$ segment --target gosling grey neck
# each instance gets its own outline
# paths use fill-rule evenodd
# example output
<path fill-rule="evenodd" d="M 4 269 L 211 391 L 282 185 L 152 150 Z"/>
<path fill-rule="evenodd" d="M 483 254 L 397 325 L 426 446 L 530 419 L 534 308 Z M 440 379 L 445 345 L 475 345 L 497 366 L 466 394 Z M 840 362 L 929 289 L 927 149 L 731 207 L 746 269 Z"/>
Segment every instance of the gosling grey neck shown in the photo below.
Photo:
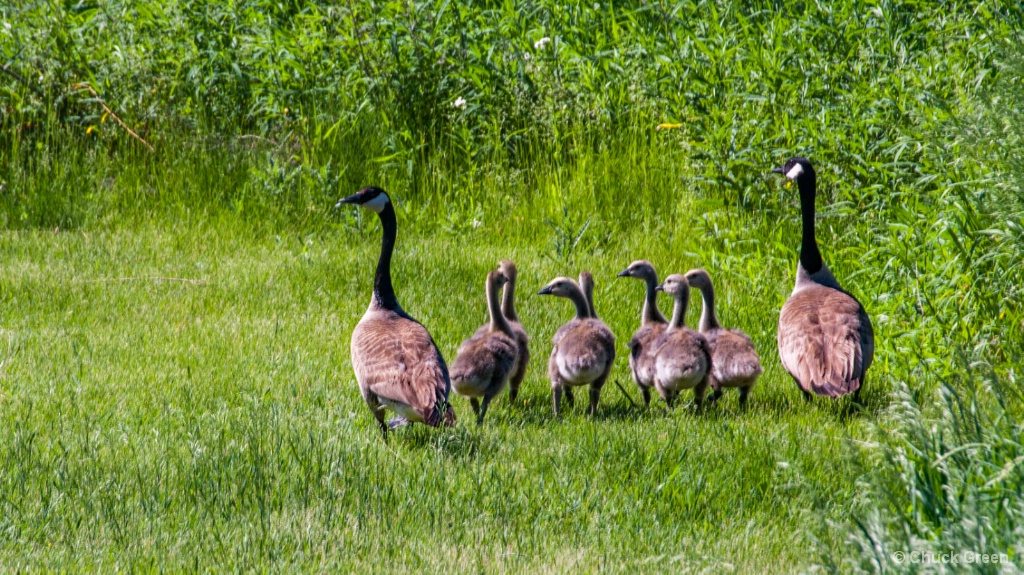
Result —
<path fill-rule="evenodd" d="M 684 286 L 679 293 L 675 295 L 675 299 L 671 321 L 666 329 L 666 333 L 674 331 L 685 327 L 685 316 L 687 311 L 689 295 L 689 288 Z"/>
<path fill-rule="evenodd" d="M 500 331 L 508 335 L 512 335 L 512 329 L 501 309 L 498 299 L 495 282 L 488 276 L 485 289 L 490 319 L 490 332 Z"/>

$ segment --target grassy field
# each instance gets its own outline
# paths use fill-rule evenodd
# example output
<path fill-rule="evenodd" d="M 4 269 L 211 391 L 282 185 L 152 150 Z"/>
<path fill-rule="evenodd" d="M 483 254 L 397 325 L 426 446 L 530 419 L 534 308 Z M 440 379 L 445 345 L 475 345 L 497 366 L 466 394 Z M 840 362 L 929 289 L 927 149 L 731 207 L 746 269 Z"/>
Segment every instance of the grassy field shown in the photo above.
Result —
<path fill-rule="evenodd" d="M 1024 336 L 1024 203 L 1020 194 L 1024 63 L 1016 47 L 1022 15 L 1016 6 L 841 2 L 837 4 L 696 2 L 621 9 L 611 5 L 398 3 L 125 3 L 61 6 L 24 1 L 0 10 L 0 108 L 0 571 L 310 571 L 957 572 L 1019 573 L 1024 551 L 1024 401 L 1018 388 Z M 386 187 L 397 201 L 399 235 L 393 274 L 401 305 L 429 329 L 450 364 L 458 344 L 484 322 L 483 276 L 504 257 L 519 263 L 519 309 L 534 355 L 518 406 L 497 399 L 482 427 L 474 426 L 467 401 L 453 399 L 460 423 L 453 429 L 402 428 L 385 445 L 358 391 L 349 360 L 349 336 L 368 303 L 381 230 L 372 214 L 332 209 L 336 200 L 371 182 Z M 706 411 L 638 409 L 624 347 L 639 323 L 641 282 L 614 275 L 639 258 L 652 260 L 662 276 L 700 266 L 712 271 L 721 321 L 752 336 L 766 369 L 744 413 L 733 394 Z M 819 171 L 818 236 L 827 265 L 871 313 L 878 343 L 861 408 L 845 400 L 805 402 L 779 362 L 774 339 L 779 309 L 792 288 L 799 240 L 798 199 L 769 171 L 796 153 L 808 154 Z M 587 418 L 581 403 L 554 421 L 545 367 L 552 334 L 573 312 L 568 302 L 533 295 L 548 279 L 593 271 L 598 312 L 618 336 L 616 368 L 604 390 L 597 418 Z M 1011 563 L 959 566 L 899 563 L 893 552 L 1004 553 Z M 154 147 L 152 153 L 104 113 L 100 99 Z M 100 97 L 72 85 L 93 84 Z"/>

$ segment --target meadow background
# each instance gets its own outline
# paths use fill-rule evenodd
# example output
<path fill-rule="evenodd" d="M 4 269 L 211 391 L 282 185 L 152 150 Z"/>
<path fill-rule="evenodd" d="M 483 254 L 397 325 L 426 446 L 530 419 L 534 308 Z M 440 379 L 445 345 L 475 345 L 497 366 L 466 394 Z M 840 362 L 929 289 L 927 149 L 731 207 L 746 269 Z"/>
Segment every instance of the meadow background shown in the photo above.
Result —
<path fill-rule="evenodd" d="M 1024 333 L 1024 49 L 1024 9 L 1015 2 L 576 2 L 301 2 L 297 0 L 56 1 L 12 0 L 0 11 L 0 570 L 321 571 L 959 572 L 964 566 L 899 564 L 894 551 L 1006 553 L 1011 564 L 966 566 L 980 572 L 1018 572 L 1024 563 L 1024 443 L 1019 379 Z M 348 356 L 349 335 L 368 301 L 380 230 L 372 214 L 332 209 L 336 200 L 371 182 L 386 187 L 398 203 L 399 237 L 394 272 L 400 302 L 429 328 L 447 359 L 484 318 L 483 277 L 503 257 L 520 267 L 519 309 L 535 355 L 518 406 L 500 399 L 478 429 L 464 400 L 454 399 L 461 423 L 453 430 L 403 429 L 385 446 L 357 391 Z M 651 259 L 662 274 L 706 266 L 717 283 L 721 320 L 752 335 L 767 368 L 744 413 L 732 393 L 707 412 L 640 410 L 624 356 L 642 304 L 640 283 L 613 275 L 638 258 Z M 846 400 L 805 403 L 776 357 L 777 310 L 791 290 L 799 242 L 798 199 L 769 171 L 796 153 L 809 156 L 819 170 L 818 237 L 827 263 L 872 315 L 878 347 L 860 408 Z M 618 335 L 619 359 L 609 383 L 593 420 L 579 406 L 554 422 L 544 367 L 551 335 L 572 314 L 569 303 L 531 296 L 550 277 L 593 271 L 598 311 Z"/>

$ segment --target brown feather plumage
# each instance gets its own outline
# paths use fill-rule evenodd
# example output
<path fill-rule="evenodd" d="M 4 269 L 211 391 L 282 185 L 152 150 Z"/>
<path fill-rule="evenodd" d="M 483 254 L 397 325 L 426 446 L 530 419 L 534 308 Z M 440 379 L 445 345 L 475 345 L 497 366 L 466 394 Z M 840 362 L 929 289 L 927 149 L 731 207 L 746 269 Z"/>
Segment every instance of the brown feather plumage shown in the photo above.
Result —
<path fill-rule="evenodd" d="M 554 413 L 558 417 L 562 393 L 572 402 L 571 388 L 575 386 L 590 385 L 589 415 L 595 415 L 601 390 L 607 378 L 615 358 L 615 336 L 601 320 L 591 317 L 591 308 L 583 291 L 575 281 L 561 276 L 549 283 L 540 293 L 571 299 L 576 309 L 576 316 L 557 331 L 552 340 L 553 347 L 548 364 L 548 372 L 552 387 Z"/>
<path fill-rule="evenodd" d="M 371 309 L 363 317 L 353 332 L 351 346 L 353 367 L 363 396 L 379 421 L 383 421 L 382 407 L 388 407 L 409 421 L 421 422 L 433 426 L 440 425 L 450 387 L 449 373 L 443 358 L 426 329 L 420 324 L 403 313 L 391 310 Z"/>
<path fill-rule="evenodd" d="M 861 304 L 852 296 L 838 289 L 823 285 L 811 285 L 799 290 L 786 301 L 780 315 L 778 338 L 780 357 L 785 368 L 805 392 L 832 397 L 838 397 L 856 392 L 863 383 L 864 376 L 873 359 L 874 338 L 870 320 Z"/>

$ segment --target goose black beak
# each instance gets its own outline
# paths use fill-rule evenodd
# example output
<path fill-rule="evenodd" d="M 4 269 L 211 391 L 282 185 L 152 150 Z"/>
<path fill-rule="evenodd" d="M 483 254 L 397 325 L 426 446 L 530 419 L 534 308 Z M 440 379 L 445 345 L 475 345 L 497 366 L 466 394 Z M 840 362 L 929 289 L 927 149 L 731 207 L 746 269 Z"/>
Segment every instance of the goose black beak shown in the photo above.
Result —
<path fill-rule="evenodd" d="M 783 175 L 784 173 L 784 169 L 781 167 L 780 167 L 772 170 L 772 173 Z"/>
<path fill-rule="evenodd" d="M 618 273 L 616 277 L 625 277 L 629 276 L 629 271 L 627 268 L 627 270 L 623 270 L 623 271 Z"/>
<path fill-rule="evenodd" d="M 348 197 L 339 200 L 335 206 L 335 209 L 339 208 L 343 205 L 348 204 L 356 204 L 356 205 L 360 204 L 359 198 L 359 194 L 355 194 Z"/>
<path fill-rule="evenodd" d="M 663 284 L 655 287 L 655 290 L 661 292 L 665 291 L 664 290 L 664 286 Z"/>
<path fill-rule="evenodd" d="M 552 294 L 552 288 L 549 286 L 545 286 L 545 287 L 541 289 L 538 293 L 538 295 L 548 295 Z"/>

